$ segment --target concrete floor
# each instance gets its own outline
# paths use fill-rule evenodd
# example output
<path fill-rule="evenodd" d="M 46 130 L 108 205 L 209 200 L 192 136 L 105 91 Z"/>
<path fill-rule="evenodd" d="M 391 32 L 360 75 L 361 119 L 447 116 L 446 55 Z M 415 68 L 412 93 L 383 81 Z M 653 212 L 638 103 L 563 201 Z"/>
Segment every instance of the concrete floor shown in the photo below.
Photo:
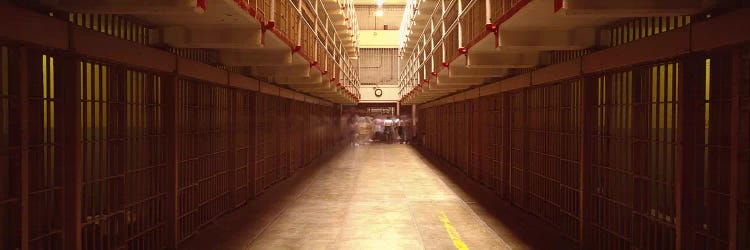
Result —
<path fill-rule="evenodd" d="M 183 244 L 183 249 L 559 249 L 573 249 L 573 244 L 555 233 L 537 220 L 502 202 L 485 189 L 476 185 L 431 156 L 407 145 L 377 145 L 350 147 L 320 162 L 302 170 L 292 178 L 246 205 L 223 217 Z"/>

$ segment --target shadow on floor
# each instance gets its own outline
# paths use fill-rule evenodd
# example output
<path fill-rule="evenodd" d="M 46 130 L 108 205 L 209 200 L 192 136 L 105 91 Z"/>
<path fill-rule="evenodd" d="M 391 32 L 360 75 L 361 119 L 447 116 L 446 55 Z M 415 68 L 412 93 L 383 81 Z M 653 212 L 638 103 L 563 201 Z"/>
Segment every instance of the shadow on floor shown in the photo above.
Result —
<path fill-rule="evenodd" d="M 226 250 L 245 249 L 283 212 L 285 208 L 299 197 L 313 180 L 313 176 L 328 162 L 335 159 L 338 154 L 347 147 L 340 147 L 336 149 L 326 153 L 303 168 L 296 169 L 292 176 L 276 184 L 245 204 L 227 213 L 202 229 L 197 233 L 180 244 L 179 249 L 192 250 L 202 250 L 217 249 Z"/>
<path fill-rule="evenodd" d="M 487 187 L 476 182 L 465 175 L 459 170 L 446 161 L 422 147 L 418 146 L 413 146 L 425 162 L 435 170 L 446 185 L 471 207 L 474 212 L 483 220 L 513 249 L 578 249 L 577 244 L 559 233 L 550 225 L 503 200 Z"/>

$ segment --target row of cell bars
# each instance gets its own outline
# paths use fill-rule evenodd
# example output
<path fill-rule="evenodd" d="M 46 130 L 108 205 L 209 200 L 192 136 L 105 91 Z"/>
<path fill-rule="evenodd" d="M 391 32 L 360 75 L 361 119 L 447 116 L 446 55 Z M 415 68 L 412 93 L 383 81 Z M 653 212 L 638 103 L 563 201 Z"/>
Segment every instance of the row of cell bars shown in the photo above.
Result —
<path fill-rule="evenodd" d="M 340 39 L 329 36 L 327 30 L 335 30 L 333 23 L 314 22 L 315 16 L 314 9 L 306 4 L 301 6 L 292 5 L 288 0 L 278 0 L 277 28 L 289 39 L 290 46 L 301 45 L 302 53 L 309 59 L 320 63 L 323 69 L 332 71 L 342 79 L 351 80 L 346 87 L 351 91 L 355 91 L 359 83 L 357 76 L 358 72 L 344 50 L 339 51 Z M 149 27 L 137 20 L 127 16 L 107 14 L 90 14 L 55 11 L 51 11 L 50 15 L 63 19 L 80 26 L 133 42 L 148 45 L 150 36 Z M 199 48 L 169 48 L 170 53 L 212 65 L 219 60 L 218 50 Z M 299 26 L 302 19 L 313 25 L 318 24 L 319 33 L 314 31 L 315 27 Z M 230 67 L 220 66 L 236 73 L 243 73 L 240 66 Z M 298 15 L 296 8 L 301 8 L 304 18 Z M 318 15 L 325 15 L 325 8 L 320 8 Z M 266 7 L 270 8 L 270 1 L 263 1 Z"/>
<path fill-rule="evenodd" d="M 681 180 L 686 198 L 682 204 L 686 223 L 690 223 L 686 244 L 695 249 L 728 249 L 731 222 L 736 219 L 737 249 L 750 249 L 750 185 L 747 181 L 750 176 L 750 63 L 745 50 L 743 56 L 735 50 L 664 62 L 542 86 L 537 86 L 419 110 L 419 130 L 424 132 L 423 142 L 428 149 L 461 170 L 466 175 L 497 193 L 503 199 L 543 220 L 574 241 L 580 241 L 581 225 L 588 225 L 591 233 L 585 241 L 594 249 L 675 249 L 678 202 L 677 183 Z M 737 203 L 730 203 L 730 169 L 734 157 L 738 164 Z M 683 178 L 678 175 L 678 145 L 684 149 Z M 735 121 L 730 114 L 733 93 L 740 108 Z M 589 169 L 581 179 L 582 155 L 590 158 Z M 734 156 L 730 143 L 733 137 L 739 137 Z M 678 117 L 679 105 L 685 105 L 685 117 Z M 681 145 L 677 137 L 681 128 L 686 131 Z M 591 187 L 588 192 L 581 192 L 582 181 Z M 739 212 L 736 218 L 729 218 L 732 208 Z M 587 204 L 582 213 L 586 221 L 581 221 L 581 204 Z M 686 96 L 678 96 L 680 87 L 685 89 Z M 734 126 L 739 127 L 738 134 L 731 134 Z"/>
<path fill-rule="evenodd" d="M 169 145 L 168 141 L 169 107 L 165 80 L 157 74 L 106 63 L 84 60 L 71 67 L 58 60 L 58 56 L 40 51 L 28 50 L 27 75 L 20 74 L 19 49 L 0 45 L 0 227 L 0 249 L 18 249 L 24 242 L 32 249 L 62 249 L 65 208 L 72 202 L 81 202 L 81 240 L 83 249 L 163 249 L 167 243 L 167 217 L 178 212 L 179 242 L 187 239 L 203 226 L 261 193 L 272 185 L 292 175 L 295 170 L 309 163 L 334 145 L 336 113 L 334 108 L 310 104 L 274 96 L 181 78 L 176 85 L 177 125 L 177 159 L 178 211 L 168 211 Z M 77 166 L 66 166 L 65 136 L 72 129 L 79 129 L 82 165 L 81 201 L 63 199 L 63 191 L 70 189 L 63 182 L 65 172 Z M 70 88 L 80 88 L 80 100 L 74 100 L 81 112 L 81 128 L 65 127 L 67 116 L 63 91 Z M 61 83 L 60 74 L 65 68 L 78 70 L 80 82 L 69 87 Z M 28 138 L 21 138 L 21 104 L 28 106 Z M 21 141 L 28 141 L 28 158 L 22 166 Z M 21 212 L 28 213 L 29 231 L 21 231 Z M 27 103 L 20 103 L 23 91 L 28 93 Z M 21 208 L 21 198 L 28 198 L 28 207 Z M 28 181 L 22 181 L 21 172 L 28 172 Z M 24 185 L 29 190 L 21 197 Z M 21 85 L 21 79 L 28 79 L 27 84 Z"/>

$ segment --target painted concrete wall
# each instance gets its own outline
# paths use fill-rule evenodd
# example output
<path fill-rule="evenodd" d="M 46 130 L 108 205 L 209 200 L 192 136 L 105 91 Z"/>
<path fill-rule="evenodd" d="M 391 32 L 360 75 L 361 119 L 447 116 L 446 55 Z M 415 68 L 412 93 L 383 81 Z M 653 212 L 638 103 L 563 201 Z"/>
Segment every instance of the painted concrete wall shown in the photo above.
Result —
<path fill-rule="evenodd" d="M 361 30 L 359 34 L 359 48 L 399 48 L 399 30 Z"/>
<path fill-rule="evenodd" d="M 380 97 L 375 96 L 375 90 L 372 88 L 375 86 L 360 86 L 360 92 L 362 96 L 360 102 L 392 102 L 400 100 L 398 93 L 398 86 L 382 86 L 378 87 L 384 92 Z"/>

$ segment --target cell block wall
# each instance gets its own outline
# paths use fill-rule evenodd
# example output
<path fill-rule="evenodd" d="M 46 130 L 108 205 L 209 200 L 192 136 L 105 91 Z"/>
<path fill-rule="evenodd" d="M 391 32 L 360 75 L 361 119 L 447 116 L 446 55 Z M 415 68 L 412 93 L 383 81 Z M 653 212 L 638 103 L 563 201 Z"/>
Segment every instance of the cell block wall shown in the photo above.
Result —
<path fill-rule="evenodd" d="M 310 164 L 327 149 L 333 149 L 339 135 L 332 122 L 340 109 L 331 103 L 296 92 L 295 97 L 304 96 L 303 101 L 292 101 L 290 95 L 262 94 L 255 88 L 195 78 L 176 71 L 134 65 L 114 59 L 83 55 L 76 51 L 4 39 L 0 43 L 0 249 L 156 249 L 175 248 L 208 224 L 292 174 L 292 169 Z M 139 43 L 134 50 L 152 52 L 157 48 L 146 48 L 149 27 L 119 16 L 54 12 L 46 13 L 87 29 L 72 28 L 81 33 L 99 32 L 116 38 L 103 37 L 101 43 Z M 163 49 L 159 54 L 176 59 L 179 54 L 206 69 L 230 73 L 249 83 L 265 84 L 271 90 L 280 87 L 240 75 L 235 71 L 200 63 L 213 60 L 211 51 L 184 49 Z M 260 179 L 266 170 L 270 182 Z M 292 131 L 292 124 L 301 127 L 300 131 Z M 285 162 L 280 161 L 279 153 L 284 154 Z"/>
<path fill-rule="evenodd" d="M 691 167 L 690 192 L 694 194 L 692 202 L 697 206 L 694 215 L 696 228 L 695 235 L 690 236 L 697 249 L 717 249 L 728 248 L 728 232 L 730 188 L 729 178 L 730 174 L 731 103 L 732 88 L 731 77 L 731 55 L 718 53 L 702 58 L 694 67 L 696 78 L 703 78 L 702 84 L 696 84 L 689 89 L 692 101 L 684 103 L 695 111 L 696 115 L 691 117 L 694 126 L 686 128 L 694 137 L 687 149 L 689 153 L 687 162 Z"/>
<path fill-rule="evenodd" d="M 508 136 L 505 132 L 507 127 L 506 121 L 508 120 L 507 116 L 507 112 L 504 112 L 506 105 L 504 95 L 494 95 L 486 98 L 488 113 L 487 117 L 489 132 L 486 136 L 490 146 L 489 153 L 491 158 L 489 162 L 492 175 L 492 186 L 499 195 L 506 197 L 508 188 L 508 177 L 509 175 L 507 162 L 509 154 L 505 151 L 509 148 L 506 143 Z"/>
<path fill-rule="evenodd" d="M 528 142 L 527 146 L 529 189 L 529 211 L 550 223 L 556 226 L 570 238 L 576 240 L 578 236 L 580 191 L 578 180 L 580 156 L 577 150 L 580 146 L 580 107 L 581 85 L 580 81 L 576 81 L 529 89 L 527 102 L 528 126 L 527 134 Z"/>
<path fill-rule="evenodd" d="M 81 73 L 80 80 L 82 120 L 83 167 L 82 186 L 82 241 L 84 249 L 110 249 L 126 247 L 130 249 L 156 248 L 165 247 L 165 216 L 163 211 L 166 204 L 166 186 L 161 180 L 166 176 L 165 131 L 161 117 L 161 78 L 153 73 L 137 71 L 94 61 L 82 61 L 79 66 Z"/>
<path fill-rule="evenodd" d="M 178 173 L 180 225 L 180 234 L 183 239 L 188 238 L 200 228 L 204 226 L 233 207 L 231 196 L 232 191 L 229 185 L 234 168 L 229 164 L 230 152 L 229 148 L 230 110 L 230 89 L 214 86 L 200 81 L 181 79 L 178 84 L 180 107 L 179 156 Z"/>
<path fill-rule="evenodd" d="M 251 181 L 254 173 L 250 172 L 254 169 L 254 156 L 255 149 L 254 140 L 254 116 L 255 94 L 249 91 L 237 90 L 234 93 L 234 130 L 235 136 L 233 137 L 234 143 L 234 159 L 235 169 L 234 188 L 235 196 L 234 201 L 237 206 L 243 204 L 254 195 L 253 190 L 254 186 Z"/>
<path fill-rule="evenodd" d="M 623 82 L 631 81 L 633 88 L 633 117 L 632 126 L 634 131 L 633 136 L 632 175 L 634 188 L 633 192 L 638 195 L 633 197 L 633 246 L 640 248 L 665 249 L 674 249 L 676 206 L 675 190 L 676 136 L 677 126 L 678 90 L 680 83 L 677 76 L 679 63 L 673 62 L 667 62 L 641 68 L 632 73 L 638 75 L 634 76 L 625 75 L 619 80 Z M 613 190 L 615 183 L 607 183 Z"/>
<path fill-rule="evenodd" d="M 677 75 L 679 64 L 674 61 L 641 67 L 633 71 L 616 72 L 601 76 L 597 80 L 597 100 L 594 106 L 593 149 L 592 171 L 593 169 L 592 198 L 595 234 L 601 235 L 595 246 L 623 249 L 634 247 L 668 249 L 675 248 L 675 168 L 676 156 L 675 139 L 677 128 L 678 89 L 679 83 Z M 607 219 L 613 217 L 620 218 L 616 220 Z"/>
<path fill-rule="evenodd" d="M 12 249 L 20 247 L 20 242 L 21 224 L 19 219 L 21 214 L 21 199 L 20 166 L 21 162 L 18 156 L 20 156 L 21 144 L 20 137 L 19 86 L 11 83 L 18 76 L 12 75 L 10 61 L 16 60 L 13 49 L 2 45 L 0 48 L 0 110 L 3 110 L 0 114 L 0 181 L 1 185 L 0 194 L 0 248 L 7 249 Z"/>
<path fill-rule="evenodd" d="M 738 212 L 737 225 L 737 245 L 739 249 L 746 248 L 750 248 L 750 182 L 739 180 L 747 180 L 750 176 L 750 55 L 750 49 L 745 45 L 741 59 L 733 57 L 733 65 L 739 61 L 739 65 L 736 66 L 736 72 L 732 73 L 737 84 L 733 88 L 733 93 L 737 93 L 735 98 L 737 99 L 737 121 L 733 121 L 737 127 L 736 145 L 738 149 L 737 154 L 732 156 L 735 159 L 737 167 L 737 175 L 733 175 L 737 178 L 737 191 L 738 203 L 736 208 Z"/>
<path fill-rule="evenodd" d="M 62 249 L 62 214 L 64 185 L 63 184 L 63 173 L 68 167 L 63 164 L 65 156 L 62 152 L 62 137 L 61 124 L 66 118 L 60 114 L 60 106 L 61 90 L 55 69 L 56 63 L 55 57 L 40 51 L 28 50 L 28 77 L 29 139 L 29 156 L 34 155 L 39 157 L 29 157 L 28 162 L 29 179 L 28 186 L 29 212 L 28 210 L 29 222 L 28 243 L 30 248 Z M 6 70 L 16 74 L 16 80 L 23 73 L 19 70 L 21 65 L 7 66 Z M 6 82 L 12 85 L 21 86 L 19 82 Z M 11 49 L 6 52 L 15 51 L 15 53 L 23 53 L 17 49 Z M 7 64 L 14 61 L 6 61 Z"/>
<path fill-rule="evenodd" d="M 539 218 L 573 241 L 593 249 L 744 249 L 750 244 L 747 240 L 750 230 L 748 174 L 750 115 L 747 107 L 750 102 L 750 70 L 747 47 L 743 45 L 592 74 L 540 85 L 529 86 L 454 102 L 447 101 L 420 108 L 418 126 L 424 134 L 425 147 L 479 183 L 490 188 L 505 201 Z"/>
<path fill-rule="evenodd" d="M 509 170 L 510 176 L 509 181 L 509 196 L 512 204 L 521 207 L 525 207 L 527 203 L 527 189 L 528 183 L 526 161 L 526 128 L 526 93 L 523 89 L 509 95 L 510 100 L 509 102 L 510 106 L 509 110 L 510 128 L 509 161 Z"/>
<path fill-rule="evenodd" d="M 277 181 L 287 177 L 291 174 L 290 163 L 291 158 L 290 145 L 290 125 L 291 119 L 289 118 L 290 114 L 290 100 L 288 99 L 280 98 L 277 113 L 274 120 L 278 133 L 278 139 L 279 155 Z"/>
<path fill-rule="evenodd" d="M 495 150 L 497 146 L 495 142 L 495 135 L 498 131 L 494 131 L 495 113 L 494 114 L 495 99 L 491 96 L 484 96 L 477 101 L 479 111 L 474 113 L 477 117 L 475 121 L 478 132 L 475 146 L 473 150 L 478 153 L 479 177 L 480 182 L 489 189 L 496 190 L 496 182 L 495 182 L 497 174 L 493 165 L 496 157 Z"/>
<path fill-rule="evenodd" d="M 483 130 L 480 121 L 482 113 L 479 99 L 473 99 L 466 102 L 466 113 L 468 117 L 467 121 L 468 121 L 467 129 L 468 135 L 468 165 L 468 175 L 476 181 L 481 181 L 482 172 L 481 165 L 481 158 L 480 137 Z"/>

